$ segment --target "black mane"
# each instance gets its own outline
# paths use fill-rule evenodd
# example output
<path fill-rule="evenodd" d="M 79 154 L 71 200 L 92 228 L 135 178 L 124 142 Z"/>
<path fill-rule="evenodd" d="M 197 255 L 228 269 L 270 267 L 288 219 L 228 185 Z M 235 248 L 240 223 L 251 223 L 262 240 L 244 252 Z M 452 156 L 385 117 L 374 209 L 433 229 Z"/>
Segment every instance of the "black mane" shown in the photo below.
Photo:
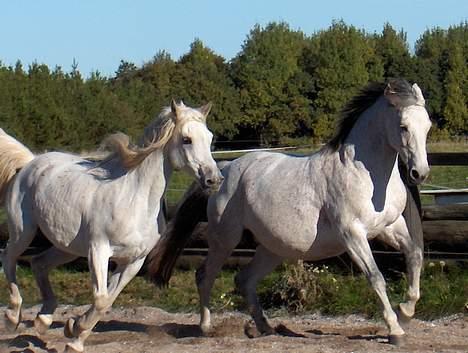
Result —
<path fill-rule="evenodd" d="M 405 79 L 392 79 L 386 82 L 374 82 L 369 84 L 364 88 L 345 105 L 341 112 L 334 137 L 328 142 L 327 146 L 335 151 L 341 146 L 362 113 L 372 106 L 384 92 L 385 88 L 389 85 L 394 93 L 399 96 L 406 105 L 415 104 L 416 98 L 411 86 Z"/>

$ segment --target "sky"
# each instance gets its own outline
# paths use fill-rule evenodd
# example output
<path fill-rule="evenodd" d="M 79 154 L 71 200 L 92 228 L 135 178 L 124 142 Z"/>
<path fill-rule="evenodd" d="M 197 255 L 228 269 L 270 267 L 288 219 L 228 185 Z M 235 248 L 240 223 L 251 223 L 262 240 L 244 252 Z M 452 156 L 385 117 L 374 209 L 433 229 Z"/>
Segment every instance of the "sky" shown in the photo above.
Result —
<path fill-rule="evenodd" d="M 189 50 L 190 44 L 197 38 L 219 55 L 229 60 L 241 51 L 242 45 L 255 24 L 264 26 L 270 22 L 285 21 L 293 30 L 300 30 L 309 35 L 329 27 L 333 20 L 342 20 L 349 25 L 353 25 L 370 33 L 381 32 L 384 24 L 388 22 L 397 30 L 403 29 L 407 34 L 409 45 L 412 50 L 415 42 L 427 29 L 437 27 L 446 28 L 468 20 L 468 0 L 462 0 L 291 0 L 193 0 L 79 0 L 4 0 L 0 6 L 0 61 L 5 65 L 13 65 L 19 59 L 25 67 L 34 62 L 46 64 L 50 67 L 60 66 L 65 71 L 70 71 L 73 62 L 77 62 L 79 71 L 85 76 L 96 70 L 105 76 L 113 76 L 122 59 L 140 66 L 149 61 L 161 50 L 167 51 L 175 61 Z"/>

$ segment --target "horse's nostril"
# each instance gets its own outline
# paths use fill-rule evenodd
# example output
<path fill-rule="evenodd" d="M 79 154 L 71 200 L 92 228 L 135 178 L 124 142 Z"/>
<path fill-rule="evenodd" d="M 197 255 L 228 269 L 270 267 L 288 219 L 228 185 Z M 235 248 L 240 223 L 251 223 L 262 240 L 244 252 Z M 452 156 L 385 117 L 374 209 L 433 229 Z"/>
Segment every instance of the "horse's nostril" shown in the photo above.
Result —
<path fill-rule="evenodd" d="M 206 179 L 205 183 L 210 186 L 213 185 L 214 185 L 214 181 L 211 179 Z"/>
<path fill-rule="evenodd" d="M 418 180 L 420 176 L 420 175 L 417 170 L 413 169 L 411 171 L 411 176 L 414 180 Z"/>

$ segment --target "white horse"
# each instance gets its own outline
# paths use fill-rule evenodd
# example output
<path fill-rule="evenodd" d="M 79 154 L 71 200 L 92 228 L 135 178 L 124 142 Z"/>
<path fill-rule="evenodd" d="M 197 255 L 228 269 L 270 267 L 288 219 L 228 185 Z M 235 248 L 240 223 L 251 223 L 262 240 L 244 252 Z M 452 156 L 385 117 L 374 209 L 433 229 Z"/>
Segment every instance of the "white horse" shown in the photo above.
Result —
<path fill-rule="evenodd" d="M 100 162 L 92 162 L 75 155 L 53 152 L 35 156 L 23 145 L 2 131 L 0 135 L 0 192 L 4 192 L 10 237 L 6 248 L 2 255 L 2 261 L 10 292 L 10 305 L 6 312 L 6 323 L 14 329 L 20 324 L 22 300 L 16 281 L 16 262 L 19 255 L 28 247 L 39 228 L 54 246 L 32 259 L 31 265 L 43 298 L 43 305 L 34 322 L 38 332 L 44 332 L 53 321 L 53 313 L 57 305 L 48 277 L 49 271 L 56 266 L 69 262 L 78 257 L 87 257 L 92 280 L 94 302 L 88 311 L 79 318 L 67 320 L 64 334 L 75 339 L 67 345 L 67 351 L 83 352 L 84 342 L 101 316 L 113 303 L 120 292 L 141 268 L 148 253 L 159 242 L 161 230 L 161 201 L 173 169 L 181 169 L 196 177 L 204 189 L 217 190 L 223 178 L 212 157 L 210 149 L 213 134 L 206 128 L 206 117 L 210 109 L 211 103 L 196 109 L 173 102 L 171 108 L 167 108 L 147 128 L 139 146 L 129 148 L 128 137 L 123 134 L 112 135 L 107 142 L 114 152 L 108 159 Z M 117 264 L 108 281 L 108 267 L 109 259 Z"/>
<path fill-rule="evenodd" d="M 318 152 L 307 157 L 296 157 L 278 153 L 250 153 L 226 165 L 222 170 L 225 180 L 219 192 L 210 196 L 206 207 L 207 196 L 195 187 L 186 194 L 159 248 L 150 254 L 149 273 L 157 280 L 168 282 L 175 256 L 194 225 L 204 216 L 199 210 L 204 201 L 208 218 L 208 256 L 196 275 L 200 299 L 201 312 L 200 327 L 206 333 L 211 327 L 209 304 L 210 292 L 216 276 L 226 259 L 239 242 L 244 229 L 250 230 L 259 244 L 252 262 L 236 276 L 236 284 L 248 303 L 249 310 L 260 333 L 267 334 L 274 332 L 261 310 L 256 293 L 256 284 L 285 259 L 302 259 L 313 261 L 335 256 L 347 251 L 366 276 L 382 303 L 384 319 L 390 330 L 390 342 L 399 343 L 404 333 L 386 295 L 386 283 L 373 258 L 368 240 L 377 237 L 403 252 L 407 261 L 409 286 L 408 301 L 399 305 L 400 317 L 408 320 L 414 315 L 415 305 L 420 296 L 419 281 L 423 253 L 421 232 L 411 237 L 402 214 L 406 204 L 407 194 L 398 169 L 398 154 L 408 168 L 410 181 L 416 184 L 421 183 L 429 172 L 426 151 L 426 138 L 431 125 L 421 91 L 415 83 L 412 87 L 405 80 L 394 80 L 387 84 L 370 85 L 348 103 L 344 110 L 340 126 L 331 142 Z"/>

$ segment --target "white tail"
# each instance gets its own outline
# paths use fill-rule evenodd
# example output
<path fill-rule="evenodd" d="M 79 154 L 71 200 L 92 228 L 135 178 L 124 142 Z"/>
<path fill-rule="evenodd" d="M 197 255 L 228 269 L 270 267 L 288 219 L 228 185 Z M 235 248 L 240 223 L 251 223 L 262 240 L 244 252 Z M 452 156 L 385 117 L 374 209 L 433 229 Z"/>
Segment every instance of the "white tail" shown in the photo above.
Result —
<path fill-rule="evenodd" d="M 3 205 L 5 194 L 8 187 L 9 183 L 16 174 L 18 170 L 22 169 L 25 165 L 31 161 L 34 157 L 33 153 L 21 143 L 6 133 L 0 127 L 0 205 Z"/>

